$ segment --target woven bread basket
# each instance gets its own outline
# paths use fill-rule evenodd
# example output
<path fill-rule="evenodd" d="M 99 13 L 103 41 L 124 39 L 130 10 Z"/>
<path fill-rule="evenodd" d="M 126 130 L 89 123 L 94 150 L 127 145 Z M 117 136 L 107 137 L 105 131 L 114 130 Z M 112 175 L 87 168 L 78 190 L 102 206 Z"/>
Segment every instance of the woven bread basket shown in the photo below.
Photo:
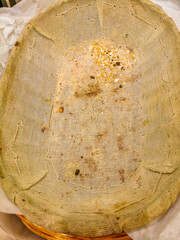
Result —
<path fill-rule="evenodd" d="M 131 240 L 131 238 L 125 233 L 124 232 L 119 234 L 107 236 L 94 238 L 91 238 L 79 236 L 72 236 L 64 234 L 58 233 L 56 233 L 47 229 L 46 228 L 37 226 L 37 225 L 30 222 L 23 216 L 21 215 L 17 215 L 17 216 L 29 230 L 41 237 L 42 237 L 48 240 L 85 240 L 114 240 L 112 239 L 121 240 Z"/>
<path fill-rule="evenodd" d="M 115 238 L 124 230 L 145 225 L 166 211 L 176 199 L 180 189 L 180 158 L 179 137 L 180 121 L 179 80 L 180 76 L 179 67 L 180 63 L 179 52 L 180 40 L 178 31 L 172 20 L 161 10 L 148 0 L 91 0 L 77 0 L 63 1 L 59 0 L 40 13 L 26 25 L 12 51 L 0 84 L 0 177 L 2 186 L 10 200 L 20 208 L 24 216 L 19 216 L 24 223 L 33 231 L 50 239 L 67 239 L 71 236 L 84 236 L 79 239 L 103 237 Z"/>

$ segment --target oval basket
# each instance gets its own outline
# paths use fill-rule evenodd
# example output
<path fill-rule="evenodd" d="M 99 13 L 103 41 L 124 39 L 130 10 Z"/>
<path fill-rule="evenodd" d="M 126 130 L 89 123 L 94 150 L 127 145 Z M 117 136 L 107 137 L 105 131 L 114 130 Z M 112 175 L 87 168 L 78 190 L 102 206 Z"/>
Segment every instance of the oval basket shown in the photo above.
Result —
<path fill-rule="evenodd" d="M 43 227 L 41 227 L 35 224 L 30 222 L 22 215 L 17 215 L 17 216 L 28 229 L 37 235 L 44 238 L 48 240 L 114 240 L 112 239 L 121 240 L 134 240 L 128 236 L 125 232 L 119 234 L 102 237 L 91 238 L 79 236 L 73 236 L 65 234 L 59 233 L 54 232 L 47 229 Z"/>

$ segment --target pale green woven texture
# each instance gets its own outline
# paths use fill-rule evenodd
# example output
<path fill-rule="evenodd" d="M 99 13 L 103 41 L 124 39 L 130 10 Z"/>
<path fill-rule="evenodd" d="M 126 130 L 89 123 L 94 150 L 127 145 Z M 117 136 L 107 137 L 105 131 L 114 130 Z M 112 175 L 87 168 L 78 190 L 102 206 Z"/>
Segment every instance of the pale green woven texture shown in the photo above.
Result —
<path fill-rule="evenodd" d="M 151 221 L 168 209 L 175 200 L 180 190 L 179 163 L 179 104 L 179 33 L 173 22 L 163 12 L 150 2 L 146 0 L 123 0 L 110 2 L 82 0 L 63 3 L 59 1 L 42 12 L 27 25 L 16 44 L 11 55 L 1 82 L 0 101 L 0 137 L 1 157 L 0 168 L 2 186 L 8 196 L 23 212 L 27 219 L 37 224 L 58 232 L 89 236 L 101 236 L 119 232 L 123 229 L 141 226 Z M 123 87 L 124 91 L 130 95 L 125 98 L 138 98 L 131 103 L 132 111 L 121 111 L 122 97 L 119 87 L 111 92 L 94 84 L 97 91 L 88 92 L 94 89 L 90 83 L 89 72 L 87 77 L 88 66 L 80 70 L 85 77 L 79 79 L 80 74 L 65 70 L 62 66 L 66 62 L 68 54 L 76 46 L 87 47 L 98 39 L 109 39 L 132 50 L 137 57 L 138 69 L 136 75 L 136 81 L 127 87 Z M 64 73 L 61 105 L 65 108 L 57 130 L 56 115 L 54 108 L 54 96 L 57 90 L 58 77 L 60 73 Z M 142 119 L 134 134 L 132 126 L 137 119 Z M 77 168 L 82 173 L 90 174 L 81 178 L 74 175 Z M 88 109 L 86 115 L 81 111 L 84 103 Z M 103 112 L 109 111 L 111 115 L 98 114 L 101 107 Z M 58 131 L 62 131 L 60 136 L 56 136 Z M 105 107 L 101 106 L 104 99 Z M 92 119 L 87 120 L 91 113 Z M 76 134 L 73 142 L 71 137 Z M 103 134 L 101 129 L 103 123 Z"/>

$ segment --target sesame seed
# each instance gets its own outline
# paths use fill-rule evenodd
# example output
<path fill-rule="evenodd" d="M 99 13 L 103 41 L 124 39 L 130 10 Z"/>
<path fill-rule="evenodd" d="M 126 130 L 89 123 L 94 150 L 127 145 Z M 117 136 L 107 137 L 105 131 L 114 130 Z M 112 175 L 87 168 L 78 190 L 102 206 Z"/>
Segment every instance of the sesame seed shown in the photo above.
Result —
<path fill-rule="evenodd" d="M 65 112 L 64 111 L 64 108 L 62 107 L 61 107 L 57 110 L 61 113 Z"/>

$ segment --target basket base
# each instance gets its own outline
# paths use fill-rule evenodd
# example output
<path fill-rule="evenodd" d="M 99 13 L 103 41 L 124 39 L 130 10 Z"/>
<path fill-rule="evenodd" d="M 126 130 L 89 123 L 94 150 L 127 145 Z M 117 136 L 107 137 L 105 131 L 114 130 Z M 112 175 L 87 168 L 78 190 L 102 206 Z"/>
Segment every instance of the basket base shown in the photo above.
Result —
<path fill-rule="evenodd" d="M 30 222 L 22 215 L 17 215 L 17 216 L 28 229 L 37 235 L 44 238 L 48 240 L 114 240 L 112 239 L 121 240 L 134 240 L 128 236 L 125 232 L 119 234 L 111 235 L 103 237 L 99 237 L 91 238 L 79 236 L 73 236 L 65 234 L 57 233 L 49 230 L 43 227 L 41 227 L 35 224 Z"/>

